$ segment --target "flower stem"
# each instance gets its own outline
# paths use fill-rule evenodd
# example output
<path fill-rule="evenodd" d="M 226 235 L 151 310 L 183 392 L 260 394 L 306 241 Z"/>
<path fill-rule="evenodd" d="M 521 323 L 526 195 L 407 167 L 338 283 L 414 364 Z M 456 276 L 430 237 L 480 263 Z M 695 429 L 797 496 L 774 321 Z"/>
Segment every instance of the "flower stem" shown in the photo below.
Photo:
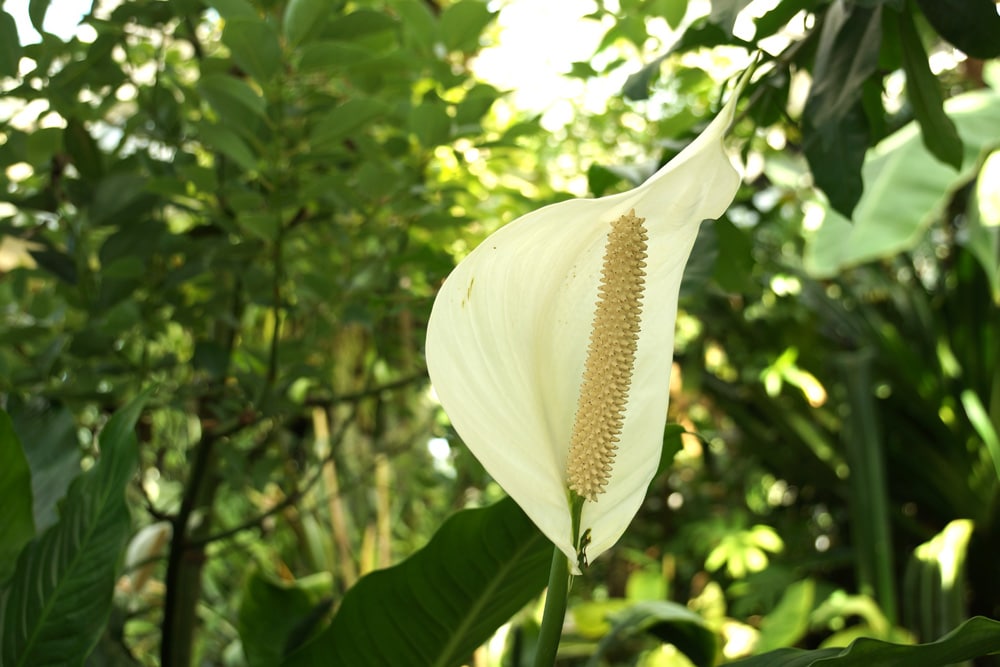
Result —
<path fill-rule="evenodd" d="M 559 548 L 555 546 L 550 571 L 550 575 L 534 663 L 534 667 L 552 667 L 555 661 L 565 615 L 570 578 L 568 559 Z"/>

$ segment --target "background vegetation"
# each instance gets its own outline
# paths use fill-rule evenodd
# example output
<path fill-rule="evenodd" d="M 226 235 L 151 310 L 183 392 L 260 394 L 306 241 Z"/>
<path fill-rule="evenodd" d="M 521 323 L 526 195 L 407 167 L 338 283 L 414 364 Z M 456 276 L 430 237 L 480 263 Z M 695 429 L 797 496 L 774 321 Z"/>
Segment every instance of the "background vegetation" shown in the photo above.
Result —
<path fill-rule="evenodd" d="M 486 506 L 503 496 L 457 438 L 432 397 L 422 359 L 423 331 L 436 288 L 463 254 L 507 220 L 553 200 L 618 191 L 640 181 L 693 137 L 717 108 L 722 84 L 758 48 L 765 53 L 734 130 L 747 165 L 746 184 L 726 218 L 703 228 L 684 282 L 670 414 L 663 470 L 623 542 L 574 583 L 560 661 L 568 665 L 708 665 L 784 647 L 826 648 L 863 636 L 905 644 L 934 641 L 972 616 L 1000 618 L 1000 159 L 990 153 L 1000 145 L 1000 18 L 991 0 L 715 0 L 622 0 L 595 4 L 589 17 L 606 31 L 594 54 L 565 74 L 584 85 L 621 80 L 621 92 L 562 126 L 515 108 L 508 95 L 475 75 L 475 55 L 497 37 L 496 5 L 473 0 L 208 0 L 96 2 L 71 40 L 46 33 L 42 20 L 60 4 L 34 0 L 27 7 L 41 41 L 21 44 L 9 6 L 0 15 L 0 403 L 0 665 L 36 665 L 86 657 L 86 665 L 273 665 L 316 636 L 290 663 L 337 664 L 529 664 L 549 550 L 510 502 L 454 515 L 422 555 L 407 561 L 457 509 Z M 996 626 L 965 624 L 963 659 L 1000 649 Z M 379 636 L 410 621 L 424 637 L 392 662 Z M 461 582 L 439 587 L 434 568 L 447 560 Z M 500 581 L 498 603 L 484 587 Z"/>

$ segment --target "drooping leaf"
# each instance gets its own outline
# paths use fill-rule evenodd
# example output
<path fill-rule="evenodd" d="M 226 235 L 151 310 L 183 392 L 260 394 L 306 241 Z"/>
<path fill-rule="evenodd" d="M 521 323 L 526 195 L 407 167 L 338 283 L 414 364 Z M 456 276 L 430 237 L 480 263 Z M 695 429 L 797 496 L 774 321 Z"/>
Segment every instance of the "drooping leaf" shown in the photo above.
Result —
<path fill-rule="evenodd" d="M 66 664 L 68 659 L 80 664 L 96 643 L 109 614 L 118 561 L 129 535 L 131 522 L 123 491 L 136 470 L 137 446 L 133 429 L 149 393 L 144 393 L 113 416 L 100 435 L 101 455 L 98 463 L 71 483 L 59 522 L 27 545 L 21 553 L 9 585 L 0 596 L 0 665 L 7 667 Z"/>
<path fill-rule="evenodd" d="M 12 77 L 17 75 L 21 53 L 21 49 L 15 21 L 11 15 L 0 9 L 0 77 L 8 76 Z"/>
<path fill-rule="evenodd" d="M 993 91 L 981 90 L 954 97 L 945 102 L 945 110 L 957 127 L 965 148 L 964 168 L 958 173 L 932 156 L 921 142 L 916 124 L 908 124 L 875 147 L 866 162 L 862 174 L 865 184 L 865 193 L 855 210 L 853 224 L 833 210 L 826 209 L 819 230 L 806 242 L 805 263 L 807 270 L 816 277 L 830 277 L 844 268 L 905 251 L 915 246 L 922 238 L 928 226 L 941 215 L 954 193 L 975 177 L 983 152 L 996 142 L 996 127 L 1000 127 L 1000 97 Z"/>
<path fill-rule="evenodd" d="M 63 499 L 71 481 L 80 474 L 80 455 L 73 416 L 65 407 L 23 402 L 12 396 L 8 401 L 8 409 L 14 429 L 22 443 L 31 443 L 24 451 L 31 471 L 31 481 L 33 500 L 33 518 L 36 531 L 43 532 L 57 521 L 57 503 Z"/>
<path fill-rule="evenodd" d="M 544 589 L 553 547 L 510 498 L 487 508 L 461 511 L 445 522 L 426 546 L 399 565 L 367 575 L 349 590 L 330 626 L 285 662 L 286 667 L 341 665 L 395 665 L 447 667 L 460 664 L 502 624 Z"/>
<path fill-rule="evenodd" d="M 916 645 L 903 645 L 865 638 L 856 640 L 846 648 L 828 648 L 809 651 L 791 648 L 781 649 L 727 664 L 735 667 L 868 667 L 875 665 L 896 665 L 910 667 L 939 667 L 1000 651 L 1000 621 L 975 616 L 935 642 Z"/>
<path fill-rule="evenodd" d="M 3 510 L 0 514 L 0 585 L 4 582 L 13 570 L 16 558 L 22 547 L 34 536 L 33 505 L 30 468 L 9 416 L 0 409 L 0 498 L 3 498 Z"/>
<path fill-rule="evenodd" d="M 837 0 L 827 11 L 822 25 L 813 76 L 813 81 L 803 114 L 803 130 L 804 150 L 817 185 L 826 195 L 835 209 L 849 218 L 862 192 L 860 171 L 869 142 L 868 124 L 861 102 L 864 82 L 877 70 L 881 30 L 881 10 L 848 5 L 844 0 Z"/>
<path fill-rule="evenodd" d="M 902 50 L 902 58 L 907 81 L 907 97 L 912 107 L 914 116 L 920 127 L 924 144 L 933 155 L 943 162 L 952 166 L 957 170 L 961 168 L 963 155 L 962 141 L 951 119 L 945 114 L 943 106 L 944 101 L 939 82 L 930 69 L 928 58 L 910 13 L 904 12 L 899 14 L 899 33 Z"/>
<path fill-rule="evenodd" d="M 940 35 L 970 56 L 982 59 L 994 58 L 1000 55 L 1000 18 L 993 0 L 916 0 L 928 20 Z"/>

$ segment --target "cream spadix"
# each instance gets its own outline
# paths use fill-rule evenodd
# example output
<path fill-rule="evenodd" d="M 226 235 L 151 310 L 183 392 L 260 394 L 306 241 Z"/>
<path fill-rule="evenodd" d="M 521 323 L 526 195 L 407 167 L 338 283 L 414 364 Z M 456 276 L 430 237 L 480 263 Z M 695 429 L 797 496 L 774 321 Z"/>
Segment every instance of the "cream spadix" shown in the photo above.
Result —
<path fill-rule="evenodd" d="M 666 419 L 678 294 L 683 271 L 702 220 L 719 218 L 734 198 L 741 179 L 724 151 L 723 139 L 733 117 L 737 97 L 748 77 L 746 73 L 718 117 L 683 151 L 640 186 L 628 192 L 597 199 L 570 200 L 536 210 L 499 229 L 462 260 L 443 285 L 435 301 L 427 330 L 426 357 L 432 384 L 455 429 L 486 469 L 577 569 L 569 490 L 584 498 L 579 530 L 590 531 L 586 555 L 592 559 L 615 544 L 638 510 L 658 465 Z"/>

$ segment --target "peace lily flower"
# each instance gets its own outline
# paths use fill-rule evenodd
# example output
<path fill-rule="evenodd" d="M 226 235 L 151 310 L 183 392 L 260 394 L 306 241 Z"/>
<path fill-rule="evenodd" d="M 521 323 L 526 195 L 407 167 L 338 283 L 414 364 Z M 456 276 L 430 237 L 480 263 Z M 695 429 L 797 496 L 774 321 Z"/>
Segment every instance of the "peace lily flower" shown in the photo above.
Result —
<path fill-rule="evenodd" d="M 492 234 L 464 259 L 444 282 L 433 307 L 427 330 L 426 359 L 432 384 L 456 431 L 487 470 L 568 560 L 575 575 L 581 566 L 613 546 L 639 509 L 658 464 L 666 418 L 679 285 L 701 221 L 720 217 L 734 198 L 741 179 L 724 151 L 723 141 L 748 71 L 717 118 L 687 148 L 636 189 L 609 197 L 564 201 L 529 213 Z"/>

